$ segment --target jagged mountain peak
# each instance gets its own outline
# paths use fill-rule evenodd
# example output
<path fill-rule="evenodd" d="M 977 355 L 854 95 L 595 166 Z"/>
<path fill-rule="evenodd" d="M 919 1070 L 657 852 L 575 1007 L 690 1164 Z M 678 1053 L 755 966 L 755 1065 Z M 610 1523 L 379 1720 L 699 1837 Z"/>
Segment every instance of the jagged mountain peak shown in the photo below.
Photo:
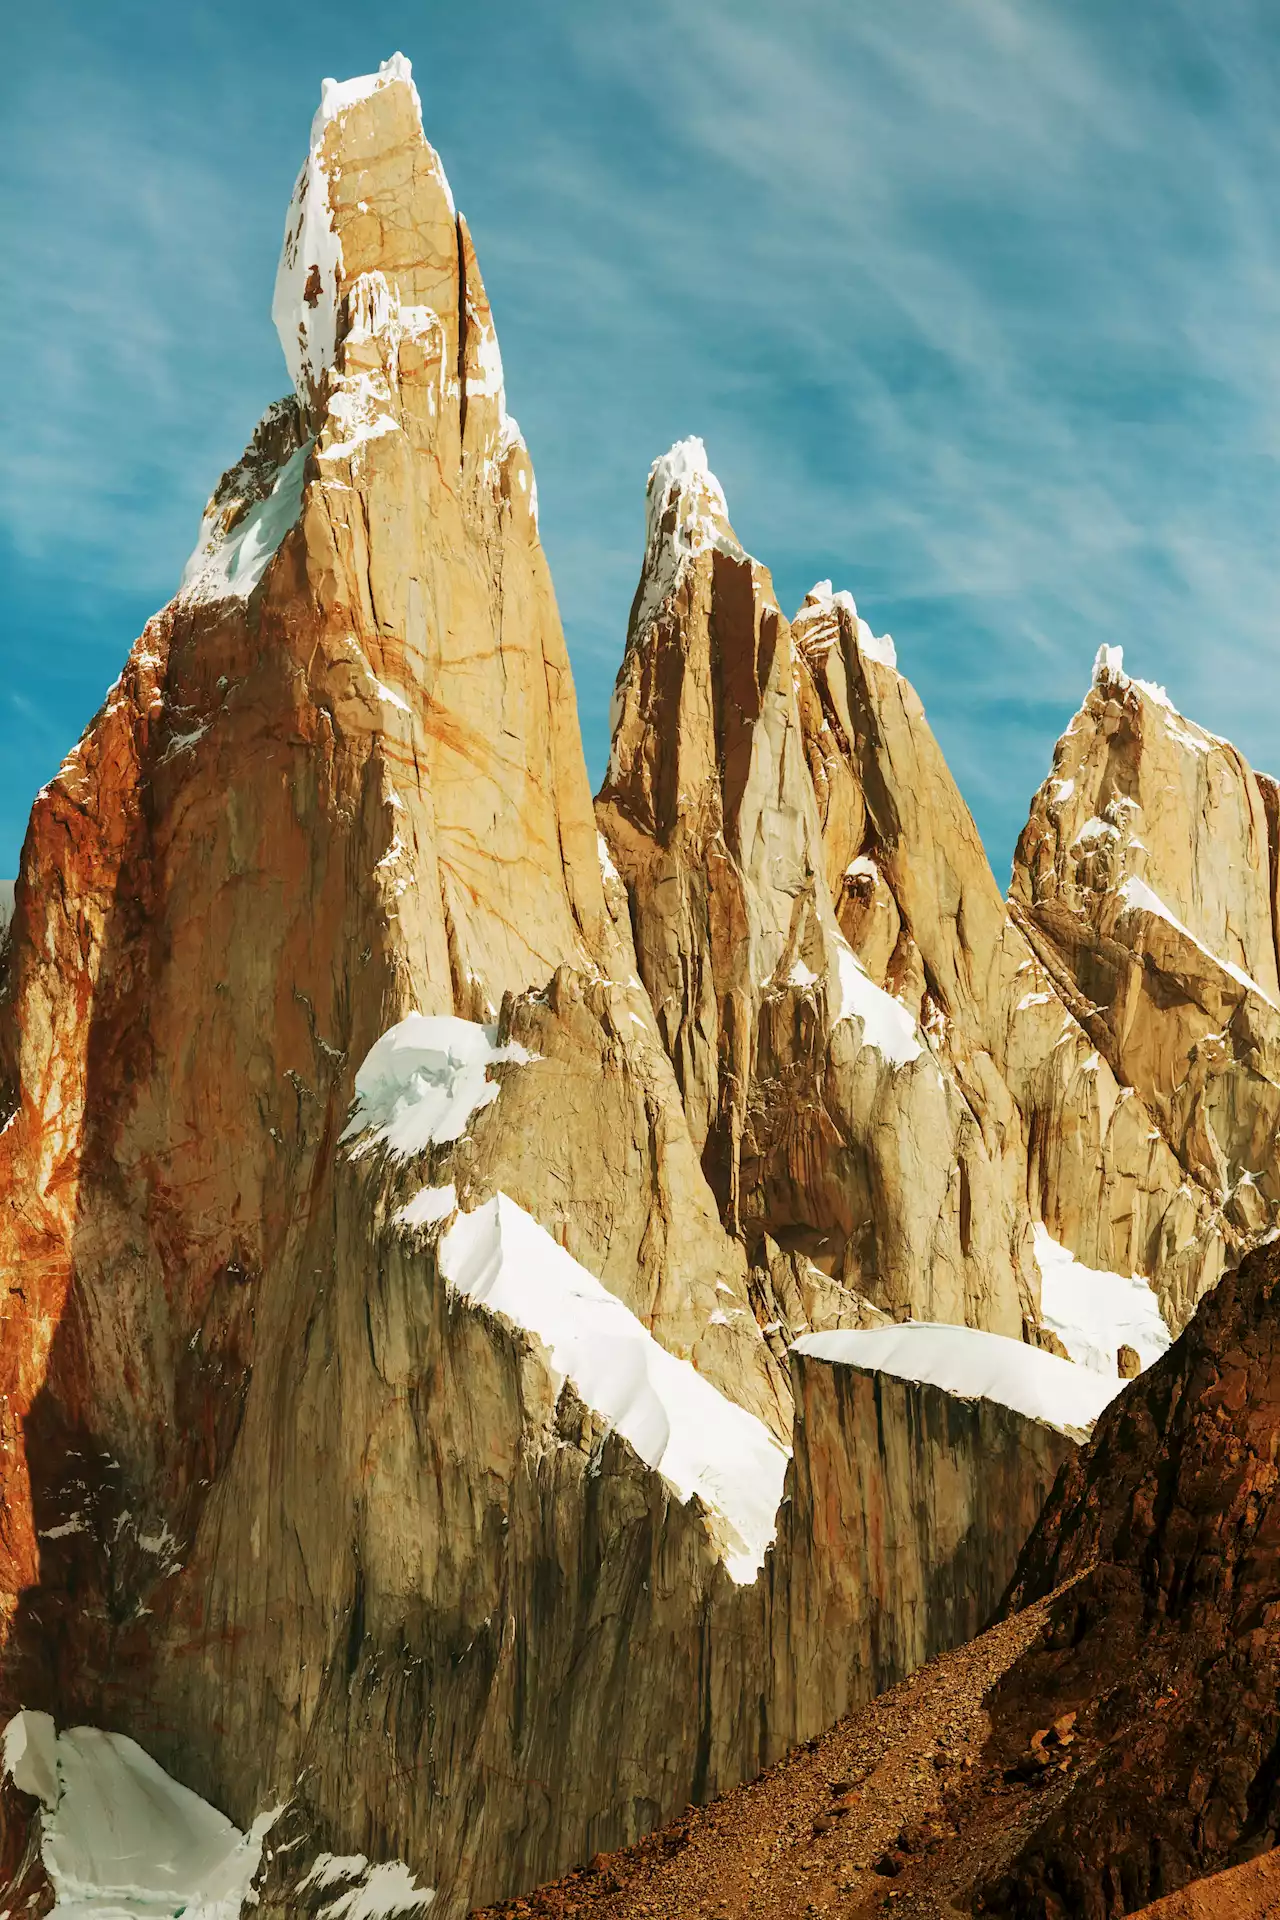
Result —
<path fill-rule="evenodd" d="M 740 562 L 748 559 L 733 530 L 723 489 L 709 466 L 705 446 L 701 438 L 691 437 L 674 443 L 651 467 L 646 492 L 646 545 L 642 572 L 628 625 L 631 638 L 643 633 L 678 586 L 689 562 L 705 551 L 716 550 Z"/>
<path fill-rule="evenodd" d="M 394 105 L 384 97 L 373 110 L 379 119 L 394 125 L 402 144 L 420 146 L 447 220 L 457 220 L 453 198 L 441 163 L 424 136 L 419 98 L 408 59 L 397 52 L 373 74 L 339 82 L 328 77 L 323 81 L 321 101 L 312 122 L 307 156 L 298 175 L 288 212 L 272 302 L 272 316 L 299 400 L 309 414 L 317 407 L 323 374 L 333 365 L 341 337 L 343 296 L 351 277 L 339 217 L 342 177 L 350 163 L 344 124 L 355 109 L 369 106 L 378 95 L 399 94 Z M 356 210 L 376 219 L 382 210 L 361 198 Z M 422 196 L 421 182 L 412 180 Z"/>
<path fill-rule="evenodd" d="M 848 629 L 848 640 L 855 641 L 863 657 L 897 670 L 897 651 L 891 635 L 876 636 L 867 622 L 859 614 L 853 595 L 847 589 L 833 590 L 830 578 L 816 582 L 791 621 L 792 631 L 807 657 L 813 658 L 839 645 L 842 637 L 842 618 Z"/>

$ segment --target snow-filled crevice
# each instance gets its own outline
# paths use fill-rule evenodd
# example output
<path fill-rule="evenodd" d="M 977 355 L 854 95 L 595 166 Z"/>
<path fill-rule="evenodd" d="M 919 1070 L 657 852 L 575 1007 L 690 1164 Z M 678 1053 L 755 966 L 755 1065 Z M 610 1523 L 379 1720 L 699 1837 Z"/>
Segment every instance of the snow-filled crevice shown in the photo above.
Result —
<path fill-rule="evenodd" d="M 314 443 L 309 438 L 281 464 L 269 493 L 249 506 L 228 532 L 216 509 L 205 515 L 198 544 L 183 569 L 180 592 L 201 599 L 247 598 L 256 588 L 284 538 L 300 517 L 307 461 Z"/>
<path fill-rule="evenodd" d="M 925 1044 L 916 1020 L 902 1003 L 876 985 L 844 938 L 837 935 L 835 941 L 838 968 L 839 1002 L 832 1024 L 856 1017 L 862 1025 L 863 1043 L 877 1050 L 888 1064 L 896 1068 L 906 1067 L 923 1054 Z"/>

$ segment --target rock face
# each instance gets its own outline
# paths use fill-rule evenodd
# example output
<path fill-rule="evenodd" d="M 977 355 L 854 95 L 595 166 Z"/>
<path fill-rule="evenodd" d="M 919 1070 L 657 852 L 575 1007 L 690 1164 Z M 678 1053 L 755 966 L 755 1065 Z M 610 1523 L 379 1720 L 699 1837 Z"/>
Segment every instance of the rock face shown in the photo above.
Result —
<path fill-rule="evenodd" d="M 798 1448 L 773 1570 L 775 1586 L 772 1642 L 775 1674 L 767 1763 L 942 1652 L 973 1638 L 993 1619 L 1012 1577 L 1020 1551 L 1062 1467 L 1079 1449 L 1070 1434 L 988 1397 L 963 1397 L 931 1384 L 797 1350 L 794 1359 Z"/>
<path fill-rule="evenodd" d="M 424 1177 L 406 1182 L 401 1160 L 343 1144 L 357 1070 L 386 1031 L 413 1011 L 476 1033 L 502 1016 L 501 1048 L 526 1045 L 525 1079 L 448 1169 L 470 1206 L 504 1181 L 650 1328 L 781 1434 L 791 1427 L 786 1377 L 749 1311 L 743 1252 L 724 1233 L 627 939 L 607 909 L 571 683 L 519 430 L 505 411 L 497 340 L 464 223 L 426 139 L 404 63 L 326 93 L 290 213 L 275 307 L 297 396 L 272 408 L 212 501 L 177 599 L 148 625 L 105 707 L 37 801 L 21 863 L 0 1032 L 11 1117 L 0 1141 L 5 1694 L 134 1734 L 175 1772 L 247 1822 L 305 1769 L 318 1830 L 375 1853 L 394 1830 L 462 1899 L 477 1861 L 504 1886 L 521 1866 L 484 1773 L 510 1774 L 522 1741 L 537 1780 L 584 1748 L 540 1710 L 534 1729 L 516 1627 L 561 1605 L 538 1672 L 617 1646 L 590 1624 L 611 1580 L 651 1610 L 654 1663 L 674 1691 L 632 1732 L 642 1802 L 662 1785 L 681 1665 L 666 1658 L 676 1630 L 646 1597 L 655 1555 L 675 1555 L 680 1622 L 722 1571 L 701 1510 L 672 1505 L 669 1487 L 622 1443 L 619 1473 L 598 1471 L 600 1438 L 562 1441 L 557 1377 L 488 1315 L 452 1311 L 432 1253 L 413 1251 L 389 1216 Z M 530 1858 L 559 1861 L 585 1824 L 558 1790 L 531 1821 Z M 460 1787 L 457 1753 L 475 1753 L 473 1787 Z"/>
<path fill-rule="evenodd" d="M 987 1911 L 1023 1916 L 1080 1915 L 1086 1920 L 1127 1913 L 1197 1877 L 1275 1846 L 1280 1823 L 1275 1764 L 1280 1647 L 1275 1621 L 1280 1525 L 1274 1454 L 1278 1383 L 1277 1314 L 1280 1256 L 1268 1245 L 1221 1282 L 1172 1350 L 1114 1403 L 1055 1491 L 1020 1565 L 1015 1600 L 1029 1600 L 1079 1576 L 1055 1605 L 1047 1632 L 1008 1676 L 994 1707 L 998 1735 L 1012 1747 L 1027 1729 L 1072 1708 L 1090 1759 L 1062 1809 L 1029 1838 L 1013 1873 L 988 1893 Z"/>
<path fill-rule="evenodd" d="M 650 477 L 646 555 L 615 695 L 613 749 L 596 812 L 626 893 L 638 961 L 723 1220 L 752 1256 L 756 1294 L 795 1333 L 778 1289 L 779 1251 L 827 1276 L 822 1325 L 853 1314 L 857 1297 L 891 1313 L 941 1318 L 1040 1338 L 1034 1221 L 1093 1268 L 1150 1276 L 1175 1327 L 1244 1244 L 1216 1192 L 1189 1178 L 1162 1115 L 1169 1099 L 1119 1051 L 1102 1047 L 1089 1002 L 1022 901 L 1026 876 L 1019 865 L 1012 902 L 1002 901 L 975 827 L 889 641 L 875 639 L 848 595 L 820 582 L 790 624 L 780 615 L 766 571 L 740 549 L 699 442 L 684 442 L 655 464 Z M 1253 1055 L 1240 1076 L 1225 1069 L 1219 1101 L 1251 1115 Z M 1270 925 L 1254 900 L 1241 910 L 1258 944 Z M 1233 912 L 1231 879 L 1223 881 L 1221 913 Z"/>
<path fill-rule="evenodd" d="M 879 863 L 860 750 L 868 738 L 867 714 L 904 698 L 887 643 L 875 643 L 846 596 L 814 595 L 793 629 L 778 610 L 768 573 L 739 547 L 700 441 L 677 445 L 650 473 L 646 556 L 615 696 L 613 751 L 596 812 L 627 893 L 639 964 L 725 1224 L 752 1249 L 767 1292 L 772 1245 L 806 1257 L 847 1291 L 892 1311 L 998 1328 L 1017 1336 L 1035 1319 L 1036 1280 L 1015 1115 L 990 1100 L 972 1104 L 946 1050 L 931 1048 L 925 1032 L 943 1020 L 912 930 Z M 996 927 L 1005 914 L 990 885 Z"/>
<path fill-rule="evenodd" d="M 143 631 L 103 708 L 34 806 L 3 947 L 0 1022 L 0 1702 L 130 1737 L 244 1830 L 285 1801 L 298 1870 L 273 1869 L 267 1910 L 296 1912 L 303 1869 L 324 1852 L 413 1869 L 445 1920 L 648 1830 L 678 1806 L 740 1778 L 984 1619 L 1070 1441 L 1031 1414 L 787 1352 L 805 1329 L 868 1329 L 905 1316 L 953 1323 L 1079 1383 L 1041 1309 L 1037 1233 L 1102 1268 L 1149 1274 L 1176 1319 L 1269 1216 L 1267 1194 L 1270 788 L 1243 770 L 1223 819 L 1255 864 L 1216 901 L 1195 1014 L 1091 920 L 1121 1019 L 1038 894 L 1008 911 L 915 694 L 847 597 L 823 584 L 790 623 L 736 538 L 698 442 L 678 446 L 652 473 L 646 552 L 619 682 L 610 775 L 593 810 L 526 446 L 505 406 L 500 351 L 474 253 L 399 56 L 367 79 L 326 86 L 287 221 L 273 311 L 294 382 L 213 494 L 178 595 Z M 47 1897 L 11 1794 L 0 1827 L 10 1878 Z M 1234 994 L 1230 1047 L 1200 1029 Z M 1093 1377 L 1117 1388 L 1115 1318 Z M 1173 1021 L 1134 1039 L 1144 995 Z"/>
<path fill-rule="evenodd" d="M 1175 713 L 1163 689 L 1125 675 L 1119 648 L 1102 648 L 1087 701 L 1057 745 L 1052 772 L 1037 795 L 1015 857 L 1012 908 L 1060 992 L 1148 1127 L 1148 1168 L 1130 1187 L 1122 1208 L 1103 1202 L 1097 1238 L 1083 1242 L 1073 1222 L 1065 1223 L 1073 1244 L 1101 1265 L 1159 1272 L 1173 1323 L 1181 1325 L 1208 1284 L 1276 1217 L 1274 1162 L 1280 1068 L 1275 913 L 1275 787 L 1232 747 Z M 1059 1226 L 1050 1193 L 1044 1217 Z"/>

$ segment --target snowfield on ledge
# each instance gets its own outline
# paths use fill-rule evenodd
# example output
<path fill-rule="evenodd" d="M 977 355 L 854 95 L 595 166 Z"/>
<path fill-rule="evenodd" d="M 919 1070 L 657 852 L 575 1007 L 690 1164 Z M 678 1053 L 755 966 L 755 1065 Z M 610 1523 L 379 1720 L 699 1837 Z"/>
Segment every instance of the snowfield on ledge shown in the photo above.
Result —
<path fill-rule="evenodd" d="M 933 1385 L 960 1397 L 990 1399 L 1036 1421 L 1067 1432 L 1087 1431 L 1125 1383 L 1117 1376 L 1107 1379 L 1100 1373 L 1009 1337 L 965 1327 L 927 1322 L 906 1322 L 888 1327 L 806 1334 L 791 1350 L 822 1360 L 886 1373 L 900 1379 Z"/>
<path fill-rule="evenodd" d="M 620 1299 L 568 1254 L 532 1217 L 502 1193 L 472 1212 L 459 1215 L 440 1240 L 440 1267 L 452 1291 L 507 1318 L 545 1344 L 556 1381 L 570 1380 L 585 1404 L 610 1422 L 685 1503 L 695 1492 L 725 1523 L 732 1537 L 724 1564 L 739 1585 L 753 1582 L 773 1537 L 788 1456 L 759 1419 L 728 1399 L 687 1362 L 665 1350 Z"/>

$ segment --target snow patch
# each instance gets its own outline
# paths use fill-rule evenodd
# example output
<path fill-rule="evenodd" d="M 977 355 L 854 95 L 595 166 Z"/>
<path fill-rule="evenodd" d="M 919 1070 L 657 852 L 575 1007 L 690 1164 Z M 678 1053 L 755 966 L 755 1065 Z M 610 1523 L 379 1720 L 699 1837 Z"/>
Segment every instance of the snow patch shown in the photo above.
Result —
<path fill-rule="evenodd" d="M 1096 815 L 1090 817 L 1079 829 L 1071 844 L 1071 850 L 1086 843 L 1106 838 L 1119 839 L 1119 829 L 1114 823 Z"/>
<path fill-rule="evenodd" d="M 127 1916 L 149 1916 L 151 1920 L 238 1920 L 260 1864 L 264 1839 L 279 1811 L 261 1814 L 246 1835 L 208 1803 L 170 1777 L 141 1747 L 127 1737 L 83 1726 L 57 1735 L 50 1716 L 24 1710 L 6 1725 L 3 1764 L 18 1786 L 41 1800 L 41 1857 L 57 1896 L 52 1915 L 78 1920 L 127 1920 Z"/>
<path fill-rule="evenodd" d="M 1123 667 L 1123 647 L 1113 646 L 1104 643 L 1097 649 L 1093 671 L 1093 685 L 1098 687 L 1104 679 L 1110 679 L 1120 682 L 1124 685 L 1128 684 Z"/>
<path fill-rule="evenodd" d="M 406 1227 L 415 1228 L 432 1225 L 450 1217 L 457 1209 L 456 1187 L 450 1183 L 441 1187 L 425 1186 L 394 1215 L 395 1222 Z"/>
<path fill-rule="evenodd" d="M 859 615 L 853 595 L 846 590 L 833 591 L 831 580 L 818 581 L 809 591 L 792 624 L 809 655 L 829 651 L 838 641 L 838 610 L 844 608 L 854 625 L 859 650 L 864 657 L 897 671 L 896 649 L 891 636 L 876 636 L 866 621 Z"/>
<path fill-rule="evenodd" d="M 517 1042 L 497 1045 L 497 1029 L 451 1016 L 427 1016 L 414 1012 L 389 1030 L 373 1045 L 355 1076 L 356 1099 L 341 1141 L 359 1140 L 352 1153 L 356 1158 L 383 1144 L 394 1158 L 407 1158 L 431 1146 L 461 1139 L 473 1115 L 499 1097 L 500 1083 L 488 1078 L 488 1068 L 502 1063 L 527 1065 L 533 1057 Z"/>
<path fill-rule="evenodd" d="M 313 119 L 311 137 L 313 146 L 322 137 L 327 124 L 354 105 L 394 82 L 402 82 L 408 85 L 412 96 L 420 128 L 422 124 L 421 104 L 414 80 L 410 60 L 399 51 L 379 65 L 377 73 L 358 77 L 342 82 L 326 77 L 322 82 L 321 103 Z"/>
<path fill-rule="evenodd" d="M 864 1043 L 876 1049 L 889 1064 L 899 1068 L 908 1065 L 922 1054 L 924 1047 L 916 1022 L 906 1007 L 875 984 L 845 940 L 837 936 L 836 944 L 841 1000 L 833 1025 L 855 1016 L 862 1022 Z"/>
<path fill-rule="evenodd" d="M 4 938 L 12 921 L 15 901 L 15 880 L 5 880 L 0 882 L 0 941 Z"/>
<path fill-rule="evenodd" d="M 859 616 L 857 624 L 857 633 L 859 648 L 864 658 L 870 659 L 897 672 L 897 657 L 895 644 L 890 635 L 875 636 L 867 622 Z"/>
<path fill-rule="evenodd" d="M 609 847 L 603 833 L 597 831 L 597 850 L 603 880 L 608 884 L 613 883 L 622 884 L 617 868 L 612 859 Z"/>
<path fill-rule="evenodd" d="M 1274 1008 L 1276 1004 L 1247 972 L 1234 963 L 1216 954 L 1195 936 L 1191 931 L 1166 905 L 1150 885 L 1140 877 L 1131 875 L 1121 885 L 1120 894 L 1127 906 L 1162 918 L 1190 941 L 1201 952 L 1238 983 L 1259 996 L 1265 1003 Z"/>
<path fill-rule="evenodd" d="M 1014 1339 L 966 1327 L 925 1322 L 908 1322 L 874 1329 L 835 1331 L 805 1335 L 791 1349 L 821 1360 L 884 1372 L 897 1378 L 931 1384 L 962 1398 L 991 1400 L 1039 1422 L 1067 1432 L 1087 1431 L 1124 1383 Z"/>
<path fill-rule="evenodd" d="M 1169 1348 L 1171 1337 L 1150 1282 L 1140 1275 L 1127 1276 L 1086 1267 L 1051 1237 L 1043 1223 L 1035 1224 L 1035 1252 L 1041 1275 L 1041 1315 L 1044 1322 L 1062 1341 L 1073 1361 L 1109 1378 L 1117 1377 L 1117 1352 L 1122 1343 L 1136 1350 L 1144 1370 Z"/>
<path fill-rule="evenodd" d="M 407 1865 L 398 1860 L 365 1869 L 362 1880 L 321 1908 L 321 1920 L 391 1920 L 391 1916 L 422 1912 L 434 1902 L 434 1889 L 420 1887 Z"/>
<path fill-rule="evenodd" d="M 758 1419 L 723 1396 L 688 1363 L 666 1352 L 625 1305 L 504 1193 L 474 1211 L 460 1215 L 439 1243 L 440 1268 L 453 1291 L 507 1318 L 544 1343 L 556 1381 L 570 1380 L 585 1404 L 612 1424 L 685 1503 L 696 1492 L 724 1523 L 729 1537 L 724 1563 L 736 1583 L 753 1581 L 773 1536 L 788 1456 Z"/>
<path fill-rule="evenodd" d="M 676 442 L 650 469 L 646 497 L 646 547 L 639 598 L 630 630 L 643 633 L 675 588 L 687 564 L 700 553 L 714 548 L 741 562 L 747 557 L 729 528 L 727 503 L 722 487 L 709 468 L 704 442 L 698 437 Z M 673 525 L 664 524 L 673 515 Z"/>
<path fill-rule="evenodd" d="M 314 442 L 309 439 L 284 462 L 268 496 L 252 504 L 229 533 L 223 530 L 218 514 L 205 515 L 197 544 L 182 571 L 179 593 L 192 593 L 201 599 L 247 598 L 258 585 L 287 532 L 297 523 L 301 510 L 306 464 Z"/>

